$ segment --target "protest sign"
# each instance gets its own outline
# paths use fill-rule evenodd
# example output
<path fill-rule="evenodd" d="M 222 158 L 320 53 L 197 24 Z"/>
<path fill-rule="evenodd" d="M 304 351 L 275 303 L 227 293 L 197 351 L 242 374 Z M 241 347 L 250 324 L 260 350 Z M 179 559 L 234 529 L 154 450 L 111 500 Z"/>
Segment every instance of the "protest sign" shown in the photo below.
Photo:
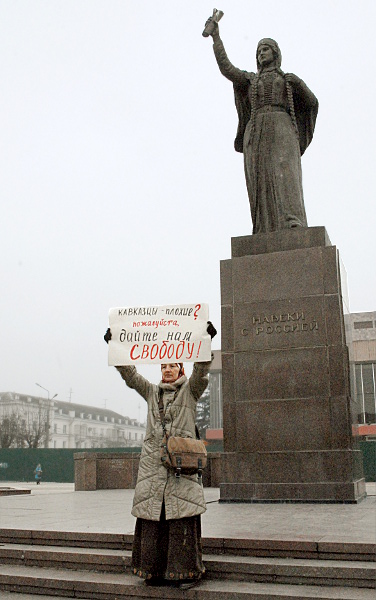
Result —
<path fill-rule="evenodd" d="M 109 345 L 108 364 L 112 366 L 146 364 L 156 364 L 182 362 L 203 362 L 211 360 L 211 339 L 207 331 L 207 323 L 209 316 L 208 304 L 197 303 L 183 305 L 111 308 L 109 312 L 109 325 L 112 335 Z"/>

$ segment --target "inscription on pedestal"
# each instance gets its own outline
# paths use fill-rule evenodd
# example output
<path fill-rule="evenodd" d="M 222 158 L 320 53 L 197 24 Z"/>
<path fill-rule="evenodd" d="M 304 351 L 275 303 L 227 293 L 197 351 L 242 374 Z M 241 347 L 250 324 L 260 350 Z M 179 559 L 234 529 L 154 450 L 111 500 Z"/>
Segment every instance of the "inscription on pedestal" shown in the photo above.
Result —
<path fill-rule="evenodd" d="M 299 302 L 291 303 L 283 301 L 248 303 L 235 303 L 233 311 L 234 343 L 234 350 L 238 351 L 323 346 L 326 342 L 326 321 L 324 315 L 323 299 L 313 298 L 300 298 Z M 226 318 L 231 319 L 231 313 Z"/>
<path fill-rule="evenodd" d="M 289 313 L 277 315 L 273 314 L 272 315 L 254 316 L 252 318 L 252 325 L 254 326 L 256 335 L 266 334 L 269 335 L 275 333 L 293 333 L 301 331 L 311 331 L 319 329 L 318 323 L 316 319 L 314 319 L 309 323 L 306 322 L 306 318 L 303 312 L 299 313 L 297 310 L 295 313 Z M 243 336 L 249 335 L 249 329 L 244 328 L 240 331 Z"/>

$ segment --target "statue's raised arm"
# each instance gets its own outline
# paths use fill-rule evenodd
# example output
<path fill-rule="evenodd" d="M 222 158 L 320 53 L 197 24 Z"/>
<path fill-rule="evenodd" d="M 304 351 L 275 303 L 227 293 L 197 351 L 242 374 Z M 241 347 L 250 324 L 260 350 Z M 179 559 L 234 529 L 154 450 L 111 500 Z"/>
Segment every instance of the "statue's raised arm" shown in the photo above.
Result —
<path fill-rule="evenodd" d="M 222 41 L 219 34 L 219 26 L 212 16 L 206 23 L 205 30 L 212 36 L 214 53 L 221 73 L 233 83 L 236 104 L 239 120 L 237 134 L 235 140 L 235 149 L 244 154 L 244 168 L 253 224 L 253 233 L 268 232 L 297 227 L 307 227 L 307 222 L 303 197 L 301 166 L 301 156 L 312 140 L 318 109 L 318 101 L 303 81 L 293 74 L 285 74 L 281 69 L 282 56 L 277 42 L 269 38 L 262 39 L 257 46 L 256 56 L 257 72 L 248 72 L 235 67 L 228 58 Z"/>

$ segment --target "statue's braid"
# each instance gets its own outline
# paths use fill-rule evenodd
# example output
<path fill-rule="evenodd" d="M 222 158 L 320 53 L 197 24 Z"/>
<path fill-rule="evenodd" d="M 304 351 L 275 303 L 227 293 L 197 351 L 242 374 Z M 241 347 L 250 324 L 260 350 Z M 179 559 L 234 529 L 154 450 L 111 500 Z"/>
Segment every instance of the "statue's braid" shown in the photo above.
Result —
<path fill-rule="evenodd" d="M 290 84 L 291 83 L 286 80 L 286 86 L 288 105 L 289 110 L 291 119 L 297 135 L 297 136 L 299 140 L 299 132 L 296 118 L 294 105 L 293 98 L 293 94 L 292 89 Z"/>
<path fill-rule="evenodd" d="M 258 72 L 252 80 L 251 99 L 251 136 L 254 132 L 255 128 L 256 117 L 257 103 L 257 95 L 258 87 L 259 75 Z"/>

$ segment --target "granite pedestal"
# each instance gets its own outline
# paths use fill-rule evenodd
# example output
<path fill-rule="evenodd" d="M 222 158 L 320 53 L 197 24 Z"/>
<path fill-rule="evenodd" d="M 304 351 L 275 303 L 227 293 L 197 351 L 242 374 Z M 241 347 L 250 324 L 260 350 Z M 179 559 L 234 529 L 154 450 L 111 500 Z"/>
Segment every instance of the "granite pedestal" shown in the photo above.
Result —
<path fill-rule="evenodd" d="M 348 349 L 346 344 L 338 251 L 331 243 L 323 226 L 247 236 L 232 239 L 232 258 L 221 262 L 223 403 L 224 454 L 222 460 L 221 501 L 234 502 L 356 502 L 366 496 L 361 454 L 353 445 Z"/>

